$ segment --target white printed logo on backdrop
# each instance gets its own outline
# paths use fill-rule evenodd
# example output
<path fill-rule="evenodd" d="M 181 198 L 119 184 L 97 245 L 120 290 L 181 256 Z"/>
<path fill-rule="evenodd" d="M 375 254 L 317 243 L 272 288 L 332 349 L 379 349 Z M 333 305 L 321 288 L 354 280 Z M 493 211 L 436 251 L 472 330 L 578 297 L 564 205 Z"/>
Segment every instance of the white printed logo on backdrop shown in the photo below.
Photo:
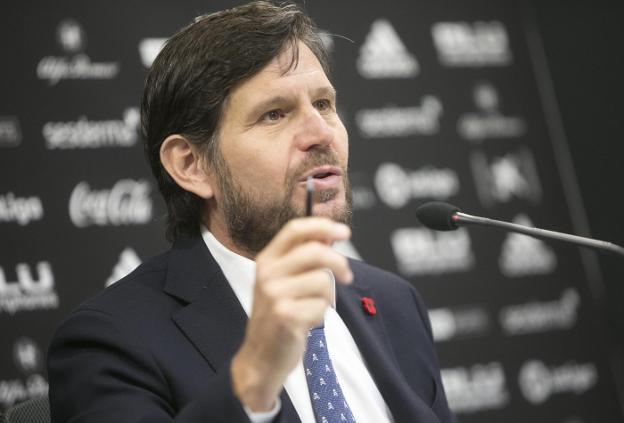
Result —
<path fill-rule="evenodd" d="M 138 108 L 132 107 L 124 110 L 122 119 L 100 120 L 90 120 L 84 115 L 74 121 L 58 122 L 48 122 L 43 125 L 42 134 L 46 142 L 46 149 L 89 149 L 111 147 L 132 147 L 139 141 L 140 115 Z"/>
<path fill-rule="evenodd" d="M 465 272 L 471 269 L 474 263 L 474 258 L 468 233 L 464 228 L 451 232 L 435 232 L 425 228 L 401 228 L 392 232 L 390 239 L 399 272 L 406 277 L 418 275 L 436 275 L 447 273 Z"/>
<path fill-rule="evenodd" d="M 6 408 L 29 398 L 47 395 L 48 389 L 48 383 L 44 377 L 40 374 L 43 366 L 43 354 L 40 347 L 31 339 L 26 337 L 21 337 L 13 343 L 13 358 L 16 368 L 24 374 L 24 378 L 0 380 L 0 408 Z"/>
<path fill-rule="evenodd" d="M 364 109 L 357 112 L 355 118 L 359 130 L 363 137 L 370 138 L 379 138 L 400 137 L 417 136 L 422 135 L 426 136 L 438 134 L 440 126 L 440 118 L 443 111 L 443 107 L 441 102 L 436 96 L 428 95 L 423 97 L 422 101 L 420 106 L 404 107 L 396 107 L 392 106 L 376 109 Z"/>
<path fill-rule="evenodd" d="M 460 308 L 442 308 L 430 309 L 428 313 L 431 323 L 434 341 L 439 342 L 447 341 L 458 338 L 474 337 L 483 336 L 488 332 L 490 325 L 490 318 L 487 312 L 483 307 L 471 306 L 465 306 Z"/>
<path fill-rule="evenodd" d="M 373 208 L 377 203 L 377 198 L 374 193 L 373 189 L 367 186 L 359 185 L 352 185 L 353 209 L 356 210 L 369 210 Z"/>
<path fill-rule="evenodd" d="M 57 29 L 57 41 L 66 55 L 60 56 L 47 56 L 42 58 L 39 62 L 37 68 L 37 77 L 41 80 L 46 80 L 50 86 L 55 85 L 62 80 L 81 80 L 85 79 L 98 80 L 105 80 L 115 78 L 119 72 L 120 68 L 119 62 L 92 62 L 91 58 L 84 52 L 87 43 L 85 31 L 79 23 L 72 19 L 65 19 L 58 24 Z"/>
<path fill-rule="evenodd" d="M 477 151 L 470 154 L 470 163 L 479 199 L 482 205 L 489 208 L 498 203 L 508 203 L 514 199 L 528 201 L 532 204 L 538 204 L 541 200 L 542 190 L 533 156 L 527 148 L 523 147 L 502 155 L 489 158 L 483 153 Z"/>
<path fill-rule="evenodd" d="M 83 228 L 93 225 L 104 226 L 138 225 L 148 223 L 152 217 L 153 202 L 150 195 L 151 184 L 146 180 L 121 179 L 111 189 L 92 189 L 88 183 L 83 181 L 77 184 L 72 192 L 69 203 L 69 214 L 72 222 L 76 227 Z"/>
<path fill-rule="evenodd" d="M 123 250 L 120 255 L 118 261 L 115 265 L 111 274 L 105 283 L 105 288 L 113 284 L 129 274 L 138 267 L 141 263 L 141 261 L 137 254 L 133 249 L 128 247 Z"/>
<path fill-rule="evenodd" d="M 22 135 L 21 128 L 19 120 L 16 116 L 0 116 L 0 147 L 15 147 L 20 145 L 22 141 Z"/>
<path fill-rule="evenodd" d="M 429 198 L 442 200 L 454 196 L 459 192 L 460 186 L 459 177 L 453 169 L 447 168 L 436 168 L 428 165 L 416 170 L 405 169 L 394 163 L 386 162 L 379 165 L 375 175 L 375 185 L 378 197 L 390 208 L 397 209 L 404 207 L 413 199 Z"/>
<path fill-rule="evenodd" d="M 493 362 L 485 364 L 477 364 L 467 367 L 441 368 L 441 375 L 449 406 L 455 413 L 471 413 L 484 410 L 497 409 L 503 408 L 508 404 L 510 396 L 507 387 L 503 368 L 501 362 Z"/>
<path fill-rule="evenodd" d="M 440 64 L 451 67 L 466 67 L 499 66 L 509 65 L 513 59 L 509 44 L 509 38 L 504 24 L 498 21 L 488 22 L 440 22 L 433 25 L 431 31 Z"/>
<path fill-rule="evenodd" d="M 15 196 L 11 191 L 3 195 L 0 195 L 0 223 L 7 222 L 15 222 L 21 226 L 25 226 L 34 221 L 38 221 L 42 219 L 44 215 L 44 211 L 41 199 L 37 196 L 23 197 Z"/>
<path fill-rule="evenodd" d="M 598 374 L 595 364 L 591 363 L 580 364 L 575 362 L 566 363 L 562 365 L 549 367 L 544 363 L 538 360 L 532 360 L 523 364 L 519 372 L 518 381 L 521 391 L 525 399 L 530 403 L 536 405 L 542 404 L 555 394 L 573 393 L 579 395 L 587 391 L 597 384 Z"/>
<path fill-rule="evenodd" d="M 20 338 L 14 343 L 13 350 L 14 361 L 17 368 L 24 374 L 31 374 L 40 371 L 42 368 L 43 355 L 40 349 L 32 339 L 25 337 Z"/>
<path fill-rule="evenodd" d="M 457 124 L 457 131 L 459 136 L 469 141 L 478 143 L 488 139 L 511 138 L 517 138 L 523 136 L 526 132 L 526 122 L 524 118 L 513 116 L 506 116 L 501 113 L 500 98 L 497 89 L 490 83 L 483 82 L 475 85 L 473 88 L 473 100 L 477 110 L 476 112 L 465 113 L 459 117 Z"/>
<path fill-rule="evenodd" d="M 27 311 L 56 309 L 59 304 L 59 299 L 54 287 L 55 282 L 54 277 L 50 263 L 46 261 L 41 261 L 35 266 L 36 276 L 33 272 L 33 268 L 26 263 L 18 263 L 15 267 L 15 272 L 16 280 L 9 280 L 3 267 L 0 267 L 0 313 L 4 312 L 8 314 L 12 315 L 19 311 Z"/>
<path fill-rule="evenodd" d="M 168 38 L 158 37 L 151 37 L 149 38 L 145 38 L 140 40 L 138 47 L 139 53 L 143 66 L 147 68 L 151 67 L 152 64 L 164 46 Z"/>
<path fill-rule="evenodd" d="M 503 242 L 498 262 L 499 268 L 502 274 L 508 277 L 518 277 L 548 274 L 554 272 L 557 266 L 557 259 L 553 250 L 545 243 L 539 239 L 516 233 L 509 233 Z M 531 227 L 533 226 L 531 220 L 525 214 L 519 214 L 513 219 L 513 223 Z"/>
<path fill-rule="evenodd" d="M 504 333 L 507 335 L 517 335 L 539 333 L 547 332 L 557 330 L 569 329 L 576 324 L 578 316 L 578 310 L 580 303 L 580 297 L 577 291 L 573 288 L 569 288 L 564 290 L 559 299 L 552 301 L 532 301 L 527 303 L 515 305 L 509 305 L 502 308 L 499 314 L 500 323 Z"/>
<path fill-rule="evenodd" d="M 391 23 L 386 19 L 377 19 L 372 23 L 371 28 L 363 44 L 360 48 L 360 52 L 357 61 L 357 69 L 362 77 L 368 79 L 405 78 L 415 77 L 420 72 L 420 67 L 415 56 L 409 52 L 401 40 Z"/>

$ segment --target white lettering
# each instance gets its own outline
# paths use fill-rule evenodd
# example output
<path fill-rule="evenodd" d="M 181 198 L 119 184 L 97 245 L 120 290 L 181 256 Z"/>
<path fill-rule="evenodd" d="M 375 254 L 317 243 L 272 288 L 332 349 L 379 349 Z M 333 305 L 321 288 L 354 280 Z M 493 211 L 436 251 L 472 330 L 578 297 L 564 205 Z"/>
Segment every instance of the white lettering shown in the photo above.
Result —
<path fill-rule="evenodd" d="M 415 171 L 405 170 L 395 163 L 382 163 L 377 170 L 375 177 L 375 186 L 379 197 L 387 206 L 397 209 L 405 206 L 412 198 L 426 198 L 445 199 L 459 193 L 459 179 L 455 171 L 447 168 L 439 169 L 428 166 Z"/>
<path fill-rule="evenodd" d="M 369 138 L 392 137 L 404 137 L 414 135 L 434 135 L 439 132 L 440 120 L 443 110 L 441 101 L 436 96 L 424 96 L 421 107 L 387 107 L 379 109 L 365 109 L 358 111 L 355 117 L 359 129 L 363 136 Z"/>
<path fill-rule="evenodd" d="M 598 375 L 596 367 L 593 363 L 579 364 L 572 362 L 556 367 L 548 367 L 542 362 L 537 360 L 533 360 L 525 363 L 520 369 L 518 382 L 523 395 L 531 404 L 540 404 L 548 400 L 551 395 L 559 393 L 569 393 L 580 394 L 585 392 L 594 386 L 598 379 Z"/>
<path fill-rule="evenodd" d="M 510 305 L 502 308 L 499 314 L 500 322 L 504 332 L 509 335 L 517 335 L 531 333 L 540 333 L 552 330 L 571 328 L 577 322 L 577 310 L 580 303 L 580 297 L 576 290 L 571 288 L 565 290 L 559 300 L 544 302 L 538 302 L 536 301 L 518 305 Z"/>
<path fill-rule="evenodd" d="M 459 413 L 469 413 L 483 410 L 503 408 L 509 401 L 509 394 L 506 387 L 506 380 L 502 365 L 496 361 L 488 364 L 477 364 L 467 368 L 462 367 L 441 369 L 441 374 L 449 405 L 452 410 Z"/>
<path fill-rule="evenodd" d="M 52 309 L 57 308 L 59 303 L 58 296 L 54 289 L 54 278 L 51 266 L 48 262 L 39 262 L 36 267 L 38 276 L 38 279 L 34 279 L 30 266 L 24 263 L 18 263 L 16 266 L 16 272 L 17 280 L 13 282 L 7 280 L 6 275 L 2 267 L 0 267 L 0 312 L 4 311 L 12 315 L 18 311 L 23 310 Z"/>
<path fill-rule="evenodd" d="M 55 85 L 60 81 L 66 79 L 112 79 L 118 74 L 120 67 L 119 63 L 113 62 L 103 63 L 92 62 L 88 55 L 80 54 L 70 58 L 64 57 L 47 56 L 41 59 L 37 67 L 37 75 L 39 79 L 48 80 L 49 85 Z"/>
<path fill-rule="evenodd" d="M 62 122 L 49 122 L 44 125 L 42 131 L 43 136 L 46 141 L 46 148 L 54 149 L 90 148 L 113 147 L 129 147 L 135 145 L 138 140 L 138 129 L 140 121 L 139 111 L 135 108 L 129 108 L 124 113 L 124 120 L 89 121 L 84 115 L 76 121 Z"/>
<path fill-rule="evenodd" d="M 33 221 L 42 220 L 44 213 L 42 203 L 40 198 L 35 196 L 29 197 L 17 197 L 11 192 L 4 195 L 0 195 L 0 222 L 16 222 L 23 227 Z"/>
<path fill-rule="evenodd" d="M 509 46 L 509 42 L 505 26 L 501 22 L 495 21 L 489 22 L 442 22 L 434 24 L 431 30 L 434 43 L 440 62 L 446 66 L 464 66 L 477 67 L 489 65 L 494 66 L 501 66 L 510 64 L 513 58 Z"/>
<path fill-rule="evenodd" d="M 417 275 L 428 274 L 435 275 L 469 270 L 475 262 L 468 233 L 465 229 L 460 229 L 454 232 L 434 232 L 424 228 L 402 228 L 394 231 L 391 235 L 391 243 L 399 271 L 406 277 Z"/>
<path fill-rule="evenodd" d="M 491 138 L 509 138 L 522 136 L 526 131 L 526 125 L 523 119 L 516 117 L 508 117 L 497 115 L 484 116 L 479 114 L 469 114 L 464 115 L 459 119 L 457 127 L 459 135 L 468 140 L 473 141 L 480 141 Z"/>
<path fill-rule="evenodd" d="M 459 135 L 467 140 L 475 142 L 481 142 L 487 139 L 515 138 L 523 136 L 526 132 L 526 124 L 524 119 L 519 117 L 508 117 L 503 115 L 500 110 L 500 101 L 498 91 L 495 86 L 489 83 L 478 83 L 473 88 L 473 100 L 479 112 L 473 113 L 467 113 L 461 116 L 457 123 L 457 130 Z"/>
<path fill-rule="evenodd" d="M 476 307 L 468 307 L 459 309 L 441 308 L 428 310 L 433 333 L 434 341 L 439 342 L 446 341 L 460 337 L 476 336 L 484 334 L 489 328 L 490 324 L 490 318 L 484 309 Z"/>
<path fill-rule="evenodd" d="M 150 196 L 150 185 L 148 181 L 124 179 L 119 181 L 109 190 L 92 190 L 87 182 L 80 182 L 74 189 L 70 198 L 69 209 L 70 217 L 74 225 L 81 228 L 93 225 L 103 226 L 108 225 L 116 226 L 147 223 L 152 217 L 152 204 Z"/>

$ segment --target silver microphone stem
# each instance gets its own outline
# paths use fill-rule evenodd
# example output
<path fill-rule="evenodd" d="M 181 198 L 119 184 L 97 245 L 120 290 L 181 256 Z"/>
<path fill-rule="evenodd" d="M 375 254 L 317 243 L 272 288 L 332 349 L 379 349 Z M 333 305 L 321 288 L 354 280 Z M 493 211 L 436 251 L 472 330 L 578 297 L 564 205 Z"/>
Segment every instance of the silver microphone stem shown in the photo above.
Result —
<path fill-rule="evenodd" d="M 515 232 L 542 239 L 552 239 L 582 246 L 606 251 L 617 255 L 624 256 L 624 248 L 613 243 L 554 231 L 541 229 L 477 216 L 474 216 L 460 212 L 456 212 L 451 219 L 458 224 L 487 226 Z"/>

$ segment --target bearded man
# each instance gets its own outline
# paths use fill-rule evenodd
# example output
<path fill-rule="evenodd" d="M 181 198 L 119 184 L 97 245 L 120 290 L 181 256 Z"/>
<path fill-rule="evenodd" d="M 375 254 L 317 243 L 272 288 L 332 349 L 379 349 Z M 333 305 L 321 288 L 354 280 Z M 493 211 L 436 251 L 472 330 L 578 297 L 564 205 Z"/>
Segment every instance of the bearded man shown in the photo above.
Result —
<path fill-rule="evenodd" d="M 142 123 L 148 159 L 168 208 L 168 237 L 174 242 L 171 250 L 142 264 L 138 269 L 74 311 L 58 330 L 49 352 L 50 397 L 53 422 L 342 422 L 453 422 L 442 386 L 426 310 L 413 286 L 396 276 L 358 261 L 350 261 L 332 248 L 332 243 L 350 238 L 351 196 L 347 177 L 348 135 L 336 111 L 336 92 L 328 78 L 327 54 L 311 20 L 295 6 L 256 2 L 201 17 L 169 40 L 149 71 L 142 104 Z M 313 178 L 312 217 L 305 217 L 306 182 Z"/>

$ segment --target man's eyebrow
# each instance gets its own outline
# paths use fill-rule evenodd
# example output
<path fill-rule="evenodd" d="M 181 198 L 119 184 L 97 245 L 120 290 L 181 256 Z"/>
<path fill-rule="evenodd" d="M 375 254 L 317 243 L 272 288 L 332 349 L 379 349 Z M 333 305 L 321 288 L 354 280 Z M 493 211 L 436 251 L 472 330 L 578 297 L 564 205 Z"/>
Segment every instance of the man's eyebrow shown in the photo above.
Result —
<path fill-rule="evenodd" d="M 261 101 L 252 107 L 247 114 L 248 117 L 254 118 L 270 110 L 282 107 L 286 104 L 296 100 L 290 97 L 279 95 L 277 95 Z M 333 86 L 329 85 L 330 86 L 325 86 L 312 90 L 311 94 L 314 99 L 321 97 L 329 97 L 335 100 L 337 92 Z"/>
<path fill-rule="evenodd" d="M 287 97 L 283 96 L 277 95 L 261 101 L 252 107 L 248 114 L 252 118 L 271 110 L 287 104 L 291 99 Z"/>
<path fill-rule="evenodd" d="M 314 97 L 330 97 L 335 100 L 337 93 L 337 92 L 333 86 L 329 85 L 328 86 L 324 86 L 317 89 L 313 91 Z"/>

